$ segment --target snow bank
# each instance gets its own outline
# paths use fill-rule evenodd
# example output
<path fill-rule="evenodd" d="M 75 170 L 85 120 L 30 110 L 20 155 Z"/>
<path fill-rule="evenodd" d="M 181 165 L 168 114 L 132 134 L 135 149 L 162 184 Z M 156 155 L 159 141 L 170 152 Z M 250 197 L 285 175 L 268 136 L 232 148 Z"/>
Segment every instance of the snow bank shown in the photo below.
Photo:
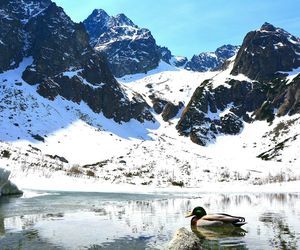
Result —
<path fill-rule="evenodd" d="M 9 179 L 10 171 L 0 168 L 0 196 L 7 195 L 23 194 L 22 193 L 19 189 L 18 189 L 16 185 L 12 183 Z"/>

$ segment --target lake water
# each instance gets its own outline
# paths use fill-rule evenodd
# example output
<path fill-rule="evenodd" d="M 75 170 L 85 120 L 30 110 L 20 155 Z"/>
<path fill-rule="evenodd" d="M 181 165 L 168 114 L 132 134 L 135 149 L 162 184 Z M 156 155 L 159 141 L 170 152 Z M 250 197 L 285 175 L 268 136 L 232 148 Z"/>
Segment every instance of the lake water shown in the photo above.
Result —
<path fill-rule="evenodd" d="M 206 249 L 300 249 L 300 194 L 211 194 L 205 193 L 193 194 L 169 194 L 165 193 L 144 195 L 140 194 L 73 193 L 65 192 L 25 192 L 25 196 L 21 198 L 13 197 L 0 199 L 0 249 L 123 249 L 162 249 L 172 237 L 176 230 L 182 227 L 190 229 L 190 220 L 184 217 L 186 212 L 196 206 L 203 206 L 209 212 L 223 212 L 245 217 L 248 222 L 241 230 L 225 230 L 219 231 L 207 229 L 198 229 L 196 233 L 201 238 Z"/>

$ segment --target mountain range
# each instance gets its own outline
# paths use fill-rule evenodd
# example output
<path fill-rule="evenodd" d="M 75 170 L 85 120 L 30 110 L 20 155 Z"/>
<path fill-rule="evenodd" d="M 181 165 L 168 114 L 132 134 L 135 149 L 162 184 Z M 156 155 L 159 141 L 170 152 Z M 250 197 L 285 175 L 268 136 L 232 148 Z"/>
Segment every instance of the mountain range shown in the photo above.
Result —
<path fill-rule="evenodd" d="M 210 53 L 200 53 L 189 60 L 185 57 L 174 56 L 169 49 L 158 45 L 148 29 L 140 28 L 124 15 L 110 16 L 102 9 L 95 10 L 83 23 L 74 23 L 61 8 L 49 0 L 5 0 L 0 3 L 0 91 L 1 95 L 0 118 L 0 164 L 11 171 L 16 183 L 32 187 L 34 179 L 38 186 L 37 176 L 50 179 L 68 176 L 76 183 L 78 179 L 94 179 L 99 183 L 165 186 L 166 185 L 197 186 L 206 181 L 228 182 L 234 180 L 258 185 L 270 181 L 285 169 L 282 180 L 299 180 L 300 172 L 297 151 L 300 147 L 298 132 L 300 105 L 300 39 L 282 29 L 267 23 L 246 35 L 241 46 L 225 45 Z M 251 167 L 241 168 L 240 164 L 246 160 L 253 163 Z M 193 172 L 201 173 L 195 176 Z"/>
<path fill-rule="evenodd" d="M 185 69 L 202 72 L 210 70 L 216 70 L 229 58 L 235 55 L 239 47 L 238 46 L 226 45 L 222 46 L 215 51 L 210 53 L 204 52 L 193 56 L 190 61 L 185 57 L 175 57 L 167 47 L 158 46 L 154 38 L 149 30 L 144 28 L 140 28 L 136 25 L 125 15 L 121 14 L 114 16 L 109 16 L 103 9 L 97 9 L 83 22 L 90 37 L 90 44 L 97 51 L 103 52 L 107 57 L 112 73 L 117 77 L 121 77 L 130 74 L 141 73 L 145 73 L 158 67 L 160 60 L 178 67 L 184 67 Z"/>

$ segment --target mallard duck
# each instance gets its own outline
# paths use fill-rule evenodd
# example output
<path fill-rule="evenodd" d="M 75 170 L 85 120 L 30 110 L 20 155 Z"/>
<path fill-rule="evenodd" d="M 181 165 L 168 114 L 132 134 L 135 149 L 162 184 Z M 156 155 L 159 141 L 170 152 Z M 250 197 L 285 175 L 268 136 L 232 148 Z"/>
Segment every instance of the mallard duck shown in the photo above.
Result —
<path fill-rule="evenodd" d="M 191 220 L 191 226 L 205 227 L 206 226 L 216 227 L 221 226 L 230 226 L 239 227 L 247 223 L 244 217 L 234 216 L 222 213 L 212 214 L 207 214 L 204 208 L 200 207 L 195 207 L 192 212 L 190 212 L 185 216 L 187 217 L 194 216 Z"/>

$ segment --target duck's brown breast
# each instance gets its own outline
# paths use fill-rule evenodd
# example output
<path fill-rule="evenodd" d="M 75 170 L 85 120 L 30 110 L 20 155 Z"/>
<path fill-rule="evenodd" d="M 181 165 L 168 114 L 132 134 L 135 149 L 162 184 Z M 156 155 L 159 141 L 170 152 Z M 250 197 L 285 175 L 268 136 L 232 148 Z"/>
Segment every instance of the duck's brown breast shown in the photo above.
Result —
<path fill-rule="evenodd" d="M 195 216 L 191 219 L 191 224 L 192 226 L 196 226 L 197 224 L 197 222 L 199 218 Z"/>

